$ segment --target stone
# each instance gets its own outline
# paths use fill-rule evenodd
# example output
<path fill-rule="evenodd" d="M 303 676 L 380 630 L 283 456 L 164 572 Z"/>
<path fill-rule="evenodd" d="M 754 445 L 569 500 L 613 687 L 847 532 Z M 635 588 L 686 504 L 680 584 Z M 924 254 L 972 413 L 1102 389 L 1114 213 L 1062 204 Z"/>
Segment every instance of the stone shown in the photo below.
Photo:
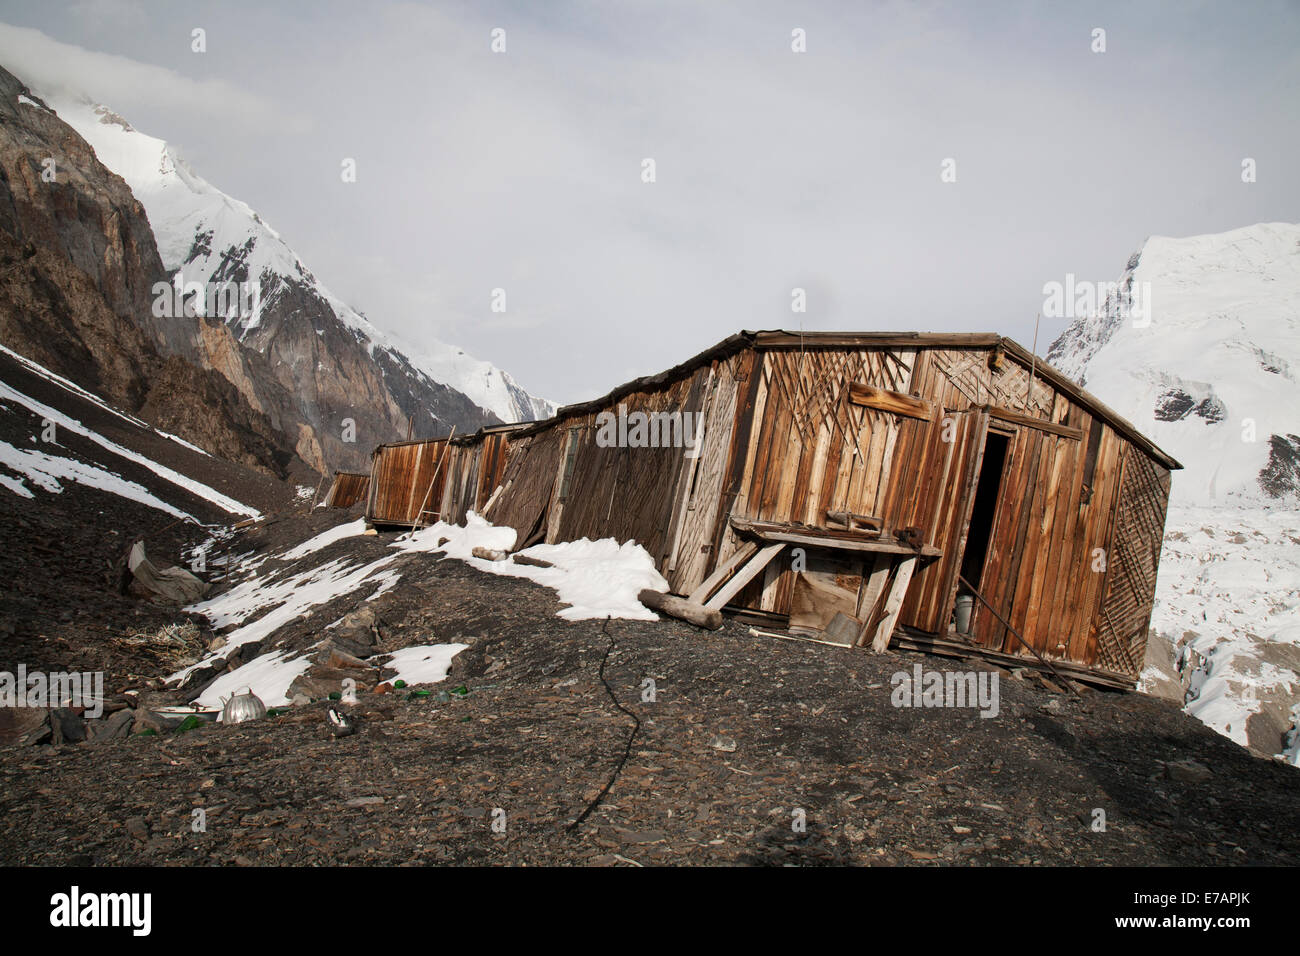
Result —
<path fill-rule="evenodd" d="M 50 712 L 50 723 L 52 734 L 52 742 L 56 745 L 66 742 L 71 743 L 81 742 L 87 739 L 86 720 L 70 708 L 53 708 Z"/>
<path fill-rule="evenodd" d="M 142 817 L 137 816 L 126 819 L 125 826 L 128 834 L 137 840 L 144 842 L 148 840 L 150 835 L 148 826 Z"/>
<path fill-rule="evenodd" d="M 16 745 L 20 746 L 40 743 L 51 736 L 51 730 L 48 711 L 43 708 L 13 707 L 0 708 L 0 746 Z"/>
<path fill-rule="evenodd" d="M 353 655 L 338 649 L 332 649 L 327 655 L 326 666 L 331 669 L 368 669 L 369 665 L 363 660 Z"/>
<path fill-rule="evenodd" d="M 288 696 L 292 698 L 300 694 L 315 700 L 327 699 L 331 693 L 342 693 L 343 680 L 350 679 L 355 681 L 357 692 L 372 690 L 376 682 L 373 670 L 367 668 L 363 671 L 326 668 L 318 665 L 295 678 L 288 690 Z"/>
<path fill-rule="evenodd" d="M 89 725 L 91 731 L 90 740 L 96 742 L 125 738 L 131 733 L 136 719 L 136 712 L 127 708 L 114 712 L 103 720 L 93 721 Z"/>
<path fill-rule="evenodd" d="M 362 659 L 372 656 L 375 652 L 372 642 L 362 640 L 357 636 L 332 635 L 323 642 L 321 649 L 321 657 L 325 658 L 337 651 L 358 659 Z M 374 636 L 367 631 L 368 636 Z"/>
<path fill-rule="evenodd" d="M 1165 776 L 1171 780 L 1188 783 L 1199 783 L 1211 780 L 1214 775 L 1210 768 L 1190 758 L 1178 761 L 1167 762 L 1164 767 Z"/>

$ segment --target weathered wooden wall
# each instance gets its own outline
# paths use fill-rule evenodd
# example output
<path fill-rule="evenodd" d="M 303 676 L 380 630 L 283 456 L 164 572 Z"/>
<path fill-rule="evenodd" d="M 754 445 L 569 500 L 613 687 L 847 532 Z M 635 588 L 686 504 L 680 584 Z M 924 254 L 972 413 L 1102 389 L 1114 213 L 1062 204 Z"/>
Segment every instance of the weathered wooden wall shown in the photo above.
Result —
<path fill-rule="evenodd" d="M 327 508 L 350 508 L 359 501 L 368 496 L 370 479 L 369 474 L 341 472 L 336 472 L 334 480 L 326 499 Z"/>
<path fill-rule="evenodd" d="M 493 524 L 513 527 L 517 533 L 516 547 L 522 547 L 534 540 L 540 530 L 544 535 L 545 527 L 544 521 L 552 497 L 567 435 L 562 427 L 553 426 L 534 434 L 510 439 L 508 454 L 502 477 L 503 490 L 490 515 Z"/>
<path fill-rule="evenodd" d="M 440 466 L 449 444 L 446 439 L 433 440 L 404 442 L 379 446 L 372 456 L 370 492 L 366 514 L 367 519 L 377 525 L 407 525 L 424 524 L 437 518 L 429 514 L 439 510 L 447 474 L 445 462 Z M 417 522 L 422 505 L 425 513 L 423 518 Z"/>
<path fill-rule="evenodd" d="M 831 532 L 830 513 L 865 516 L 879 525 L 881 541 L 913 540 L 938 558 L 918 565 L 896 621 L 909 630 L 1019 655 L 1021 645 L 995 615 L 979 606 L 969 635 L 954 635 L 949 624 L 987 437 L 1005 435 L 1008 447 L 979 591 L 1041 654 L 1132 677 L 1141 666 L 1170 476 L 1152 456 L 1176 465 L 1128 426 L 1122 434 L 1099 405 L 1049 369 L 1028 369 L 1029 355 L 996 336 L 864 336 L 805 343 L 797 335 L 760 333 L 750 347 L 731 340 L 666 374 L 630 384 L 597 402 L 570 408 L 545 424 L 453 441 L 427 507 L 458 523 L 500 491 L 489 518 L 518 532 L 517 546 L 585 537 L 637 541 L 652 555 L 675 593 L 687 595 L 747 542 L 731 519 Z M 864 617 L 879 608 L 904 555 L 818 553 L 803 572 L 792 569 L 788 550 L 731 599 L 735 606 L 811 619 L 831 608 Z M 412 522 L 445 442 L 387 445 L 376 452 L 370 495 L 374 521 Z M 681 447 L 602 447 L 597 438 L 599 414 L 701 413 L 706 427 L 698 457 L 688 458 Z"/>
<path fill-rule="evenodd" d="M 970 512 L 989 427 L 1011 439 L 980 591 L 1040 653 L 1135 676 L 1144 640 L 1154 578 L 1150 549 L 1158 547 L 1168 483 L 1152 491 L 1149 475 L 1119 488 L 1121 454 L 1164 471 L 1102 420 L 1036 375 L 1031 394 L 1029 369 L 991 348 L 785 349 L 761 351 L 761 377 L 754 400 L 754 422 L 734 515 L 827 528 L 827 511 L 846 511 L 878 517 L 887 532 L 913 527 L 943 555 L 915 574 L 900 616 L 900 624 L 930 634 L 947 635 Z M 1117 511 L 1129 495 L 1147 504 L 1134 504 L 1124 518 L 1134 540 L 1111 573 L 1113 597 L 1107 597 L 1113 650 L 1101 659 L 1098 643 L 1105 572 L 1093 571 L 1095 548 L 1110 554 Z M 786 560 L 777 560 L 735 600 L 738 605 L 779 613 L 791 611 L 798 576 Z M 929 417 L 919 418 L 855 406 L 847 388 L 854 382 L 911 396 L 929 404 Z M 977 609 L 971 639 L 983 646 L 1020 654 L 1021 644 L 985 608 Z M 1090 491 L 1083 490 L 1091 429 L 1099 430 Z M 742 539 L 728 529 L 716 561 L 726 560 Z M 989 416 L 988 406 L 1046 425 Z"/>

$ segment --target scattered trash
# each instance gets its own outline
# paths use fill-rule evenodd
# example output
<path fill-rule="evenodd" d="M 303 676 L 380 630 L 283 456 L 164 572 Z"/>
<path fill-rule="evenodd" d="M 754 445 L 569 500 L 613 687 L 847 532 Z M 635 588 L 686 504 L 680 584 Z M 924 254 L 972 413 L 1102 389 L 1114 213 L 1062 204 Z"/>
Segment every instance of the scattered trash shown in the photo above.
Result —
<path fill-rule="evenodd" d="M 211 586 L 183 568 L 177 566 L 160 569 L 150 562 L 146 554 L 143 539 L 139 539 L 133 544 L 128 554 L 127 565 L 132 576 L 129 590 L 156 603 L 183 605 L 195 603 L 208 593 Z"/>
<path fill-rule="evenodd" d="M 245 694 L 236 694 L 224 702 L 221 719 L 223 723 L 229 725 L 236 724 L 266 717 L 267 710 L 262 700 L 253 693 L 250 686 Z"/>
<path fill-rule="evenodd" d="M 184 718 L 174 731 L 178 734 L 182 734 L 195 729 L 203 725 L 206 721 L 195 714 L 190 714 Z"/>
<path fill-rule="evenodd" d="M 332 734 L 336 737 L 344 737 L 356 733 L 356 722 L 353 718 L 333 708 L 328 708 L 327 713 L 327 720 Z"/>

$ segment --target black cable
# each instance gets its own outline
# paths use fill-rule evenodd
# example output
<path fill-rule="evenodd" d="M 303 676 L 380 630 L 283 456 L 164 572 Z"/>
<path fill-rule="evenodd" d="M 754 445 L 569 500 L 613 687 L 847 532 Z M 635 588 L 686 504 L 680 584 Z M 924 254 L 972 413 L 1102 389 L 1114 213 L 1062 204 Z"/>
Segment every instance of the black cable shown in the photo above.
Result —
<path fill-rule="evenodd" d="M 610 642 L 602 659 L 599 671 L 600 678 L 611 700 L 617 709 L 632 718 L 634 725 L 632 733 L 629 737 L 623 754 L 607 783 L 601 791 L 576 820 L 565 829 L 570 833 L 583 823 L 609 792 L 630 756 L 633 743 L 641 728 L 641 723 L 637 715 L 623 706 L 618 700 L 604 675 L 606 662 L 616 643 L 615 639 L 610 635 Z M 610 619 L 608 616 L 602 626 L 602 634 L 608 634 L 607 628 Z"/>

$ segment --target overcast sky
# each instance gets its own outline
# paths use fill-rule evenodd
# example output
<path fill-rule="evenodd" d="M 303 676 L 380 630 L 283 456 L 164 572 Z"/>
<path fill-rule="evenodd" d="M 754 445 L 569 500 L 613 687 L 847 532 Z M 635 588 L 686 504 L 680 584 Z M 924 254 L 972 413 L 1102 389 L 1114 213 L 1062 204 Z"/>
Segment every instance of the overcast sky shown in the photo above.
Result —
<path fill-rule="evenodd" d="M 172 142 L 202 177 L 260 212 L 326 285 L 383 328 L 419 344 L 438 337 L 506 369 L 531 391 L 563 403 L 594 397 L 626 379 L 667 368 L 740 328 L 996 330 L 1030 345 L 1045 281 L 1114 280 L 1147 236 L 1213 233 L 1262 221 L 1300 221 L 1300 3 L 947 3 L 402 3 L 0 2 L 0 20 L 66 43 L 51 54 L 70 84 L 125 115 L 137 129 Z M 791 288 L 807 289 L 807 314 L 791 313 Z M 507 313 L 490 311 L 492 289 L 506 289 Z M 357 183 L 341 182 L 340 162 L 356 159 Z M 1258 182 L 1240 181 L 1244 157 L 1257 161 Z M 207 53 L 191 52 L 191 30 L 206 30 Z M 1040 355 L 1063 323 L 1043 321 Z M 657 182 L 642 183 L 642 159 L 654 158 Z M 955 158 L 957 182 L 941 182 L 941 163 Z M 506 52 L 491 52 L 492 29 L 505 30 Z M 794 29 L 806 31 L 806 53 L 791 51 Z M 1092 52 L 1094 28 L 1105 29 L 1105 53 Z"/>

